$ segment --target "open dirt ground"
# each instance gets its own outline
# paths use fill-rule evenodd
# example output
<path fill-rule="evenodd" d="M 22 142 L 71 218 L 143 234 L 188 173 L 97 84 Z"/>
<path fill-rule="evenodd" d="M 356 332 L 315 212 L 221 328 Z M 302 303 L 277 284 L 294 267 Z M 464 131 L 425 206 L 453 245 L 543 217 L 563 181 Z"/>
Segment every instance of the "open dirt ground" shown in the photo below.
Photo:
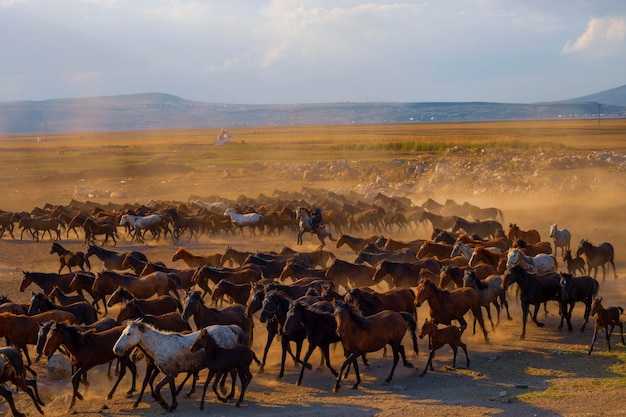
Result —
<path fill-rule="evenodd" d="M 427 358 L 427 340 L 419 340 L 420 354 L 409 358 L 418 369 L 406 369 L 400 363 L 389 385 L 382 384 L 392 362 L 380 352 L 369 354 L 371 365 L 367 371 L 361 368 L 363 383 L 357 391 L 349 389 L 354 380 L 351 374 L 337 394 L 332 392 L 334 379 L 327 369 L 307 371 L 301 387 L 295 385 L 298 369 L 288 360 L 285 377 L 278 381 L 279 347 L 275 341 L 263 375 L 252 365 L 253 378 L 241 408 L 218 402 L 210 391 L 203 413 L 199 409 L 199 392 L 190 397 L 179 396 L 179 404 L 173 415 L 186 416 L 206 415 L 225 416 L 437 416 L 567 416 L 624 415 L 626 411 L 626 348 L 613 336 L 611 353 L 607 352 L 604 338 L 600 335 L 592 356 L 586 354 L 592 337 L 593 320 L 583 334 L 578 330 L 582 321 L 583 306 L 578 304 L 573 312 L 574 332 L 558 331 L 558 310 L 556 304 L 550 304 L 544 329 L 529 322 L 526 339 L 520 342 L 521 322 L 520 308 L 512 287 L 509 297 L 513 321 L 508 322 L 504 316 L 494 331 L 489 331 L 491 343 L 485 344 L 481 335 L 472 336 L 470 329 L 462 336 L 468 347 L 471 364 L 467 369 L 462 354 L 457 359 L 457 370 L 450 369 L 452 355 L 448 346 L 438 350 L 434 363 L 435 371 L 419 377 Z M 538 229 L 546 241 L 550 224 L 556 222 L 572 231 L 572 245 L 584 237 L 597 244 L 608 240 L 616 247 L 617 280 L 610 273 L 599 288 L 605 304 L 626 306 L 626 227 L 624 223 L 626 201 L 618 189 L 596 189 L 582 195 L 563 198 L 548 189 L 539 194 L 521 193 L 476 198 L 462 192 L 431 194 L 439 202 L 452 197 L 458 202 L 469 201 L 480 206 L 495 206 L 504 210 L 505 224 L 516 223 L 523 229 Z M 34 285 L 21 294 L 18 290 L 23 271 L 57 272 L 57 255 L 50 255 L 50 241 L 12 240 L 5 235 L 0 241 L 0 293 L 17 302 L 28 302 Z M 169 260 L 179 245 L 194 253 L 201 254 L 224 251 L 228 245 L 240 250 L 279 250 L 285 246 L 297 248 L 294 234 L 271 236 L 202 238 L 198 241 L 163 241 L 140 246 L 122 238 L 115 250 L 140 249 L 153 261 L 161 261 L 172 267 L 184 266 Z M 167 414 L 148 394 L 136 410 L 132 408 L 135 396 L 127 397 L 129 377 L 121 384 L 112 400 L 104 399 L 112 384 L 103 366 L 89 372 L 90 386 L 83 401 L 78 401 L 75 408 L 78 415 L 114 417 L 161 415 Z M 70 381 L 48 381 L 44 360 L 35 366 L 47 416 L 64 416 L 71 397 Z M 32 205 L 33 196 L 21 202 L 13 199 L 9 204 L 27 211 L 48 201 L 55 188 L 67 190 L 68 183 L 48 179 L 37 203 Z M 253 197 L 262 192 L 270 194 L 273 189 L 297 188 L 303 182 L 299 179 L 291 183 L 278 181 L 255 188 L 237 188 Z M 260 357 L 265 342 L 266 328 L 256 320 L 254 350 Z M 24 393 L 15 394 L 18 409 L 32 416 L 38 414 Z M 352 261 L 355 255 L 345 246 L 338 249 L 330 242 L 327 247 L 341 259 Z M 392 235 L 398 239 L 426 238 L 432 232 L 429 226 L 410 234 Z M 70 250 L 86 250 L 80 239 L 63 239 L 62 244 Z M 318 241 L 308 234 L 300 251 L 316 249 Z M 186 174 L 178 185 L 174 175 L 169 186 L 175 189 L 195 180 Z M 343 356 L 339 345 L 332 353 L 332 364 L 339 367 Z M 225 189 L 213 188 L 204 195 L 232 192 L 233 183 L 225 183 Z M 428 315 L 428 306 L 418 309 L 419 325 Z M 167 200 L 170 196 L 144 190 L 145 195 Z M 6 402 L 0 401 L 0 415 L 10 414 Z M 102 262 L 92 257 L 93 271 L 101 270 Z M 315 368 L 320 359 L 316 351 L 311 360 Z M 143 377 L 143 364 L 139 364 L 139 383 Z M 413 200 L 419 205 L 425 199 L 421 195 Z M 404 345 L 411 346 L 407 335 Z"/>

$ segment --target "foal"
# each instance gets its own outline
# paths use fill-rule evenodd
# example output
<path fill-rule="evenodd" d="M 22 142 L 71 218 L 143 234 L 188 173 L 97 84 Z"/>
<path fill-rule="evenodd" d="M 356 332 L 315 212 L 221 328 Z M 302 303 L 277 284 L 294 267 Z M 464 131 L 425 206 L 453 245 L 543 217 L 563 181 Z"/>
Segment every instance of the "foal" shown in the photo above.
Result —
<path fill-rule="evenodd" d="M 456 359 L 458 347 L 459 345 L 463 350 L 466 357 L 466 367 L 469 367 L 469 359 L 465 343 L 461 341 L 462 332 L 456 325 L 449 325 L 439 329 L 434 322 L 426 319 L 422 327 L 419 337 L 422 338 L 427 335 L 429 336 L 429 341 L 430 351 L 428 361 L 423 371 L 419 376 L 424 376 L 429 366 L 433 372 L 432 360 L 434 356 L 435 351 L 447 344 L 453 349 L 453 368 L 456 368 Z"/>
<path fill-rule="evenodd" d="M 609 353 L 610 351 L 610 337 L 615 326 L 618 325 L 620 329 L 622 343 L 626 346 L 623 333 L 623 325 L 620 319 L 620 316 L 624 311 L 622 307 L 610 307 L 605 309 L 601 304 L 602 297 L 595 299 L 591 310 L 591 314 L 595 319 L 595 327 L 592 342 L 587 355 L 590 355 L 596 340 L 598 331 L 601 327 L 604 329 Z M 611 330 L 608 329 L 609 325 L 611 326 Z"/>

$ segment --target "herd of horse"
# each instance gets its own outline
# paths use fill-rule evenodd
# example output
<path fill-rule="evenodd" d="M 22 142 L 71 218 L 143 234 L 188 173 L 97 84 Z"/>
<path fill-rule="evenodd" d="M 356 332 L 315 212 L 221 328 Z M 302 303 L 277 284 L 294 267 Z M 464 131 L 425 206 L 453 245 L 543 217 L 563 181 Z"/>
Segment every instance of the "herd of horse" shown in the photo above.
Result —
<path fill-rule="evenodd" d="M 522 313 L 520 339 L 525 339 L 528 315 L 538 327 L 546 325 L 537 318 L 540 306 L 554 300 L 559 306 L 560 326 L 572 331 L 572 312 L 576 303 L 584 303 L 582 331 L 593 316 L 595 327 L 589 354 L 593 351 L 599 329 L 605 331 L 608 350 L 614 327 L 618 325 L 624 343 L 621 306 L 603 307 L 599 295 L 598 268 L 602 267 L 604 282 L 609 264 L 616 278 L 613 247 L 608 241 L 597 246 L 583 238 L 572 253 L 570 232 L 553 224 L 548 232 L 552 242 L 541 241 L 541 234 L 510 223 L 505 234 L 502 210 L 429 200 L 419 207 L 408 207 L 406 201 L 377 195 L 376 206 L 355 211 L 347 222 L 356 231 L 377 233 L 372 236 L 341 233 L 336 240 L 330 230 L 338 224 L 330 209 L 322 227 L 313 229 L 310 214 L 301 201 L 291 209 L 279 209 L 289 216 L 297 244 L 302 244 L 303 233 L 315 233 L 321 246 L 310 253 L 285 247 L 281 252 L 239 251 L 228 245 L 223 253 L 195 254 L 180 245 L 170 259 L 186 266 L 180 269 L 152 260 L 141 250 L 118 251 L 104 248 L 108 238 L 119 239 L 117 227 L 126 227 L 128 239 L 141 245 L 170 233 L 175 242 L 186 232 L 192 240 L 207 230 L 200 218 L 175 206 L 160 208 L 162 215 L 154 212 L 93 210 L 91 214 L 59 215 L 65 210 L 49 207 L 69 232 L 72 218 L 82 215 L 86 250 L 73 252 L 60 245 L 61 235 L 19 220 L 20 227 L 38 241 L 44 229 L 52 241 L 51 255 L 59 255 L 59 272 L 24 272 L 18 291 L 24 292 L 31 284 L 39 288 L 26 305 L 0 298 L 0 334 L 11 347 L 0 349 L 0 392 L 16 416 L 20 415 L 3 383 L 9 381 L 29 395 L 38 411 L 43 413 L 32 371 L 28 345 L 36 345 L 38 356 L 69 355 L 72 364 L 70 412 L 83 397 L 79 389 L 92 367 L 117 362 L 120 371 L 107 398 L 111 398 L 128 370 L 133 378 L 128 395 L 136 392 L 137 359 L 141 357 L 147 362 L 144 379 L 133 406 L 138 406 L 148 385 L 153 398 L 168 412 L 177 408 L 177 396 L 190 379 L 192 394 L 200 371 L 208 368 L 200 403 L 203 408 L 209 382 L 219 402 L 234 399 L 237 377 L 240 382 L 238 407 L 253 377 L 250 368 L 253 361 L 263 373 L 272 343 L 280 335 L 281 366 L 277 377 L 283 378 L 288 355 L 300 368 L 297 384 L 301 384 L 313 352 L 319 347 L 323 362 L 334 378 L 334 392 L 352 368 L 356 389 L 361 383 L 358 361 L 368 366 L 367 355 L 389 346 L 393 359 L 385 384 L 391 381 L 400 358 L 406 368 L 415 366 L 407 358 L 403 341 L 408 332 L 415 356 L 419 353 L 418 337 L 428 337 L 429 356 L 421 376 L 433 367 L 434 352 L 447 344 L 452 348 L 454 368 L 458 346 L 464 350 L 467 368 L 471 364 L 463 336 L 471 316 L 474 334 L 478 322 L 485 344 L 499 324 L 501 309 L 512 321 L 507 298 L 510 285 L 517 284 Z M 251 236 L 271 233 L 270 221 L 279 208 L 269 209 L 226 209 L 224 215 L 231 224 L 230 233 L 241 233 L 249 227 Z M 403 213 L 397 228 L 402 231 L 402 216 L 416 230 L 429 222 L 434 230 L 429 238 L 403 241 L 383 236 L 387 212 Z M 255 320 L 267 328 L 267 336 L 261 356 L 253 351 Z M 354 260 L 342 259 L 324 248 L 326 238 L 336 242 L 336 249 L 346 245 L 354 252 Z M 346 357 L 337 370 L 331 364 L 330 347 L 340 342 Z M 420 329 L 416 310 L 427 303 L 429 315 Z M 227 397 L 218 388 L 230 377 L 232 385 Z M 557 248 L 567 265 L 567 272 L 558 270 Z M 91 257 L 98 257 L 102 270 L 93 273 Z M 14 234 L 9 222 L 0 226 L 3 233 Z M 160 393 L 167 386 L 170 392 L 170 403 Z M 91 223 L 108 231 L 101 233 L 89 228 Z M 119 304 L 116 317 L 104 317 Z M 176 380 L 179 373 L 186 376 L 177 387 Z M 101 246 L 93 238 L 103 233 Z M 495 324 L 490 306 L 497 308 Z M 382 292 L 381 282 L 390 289 Z"/>

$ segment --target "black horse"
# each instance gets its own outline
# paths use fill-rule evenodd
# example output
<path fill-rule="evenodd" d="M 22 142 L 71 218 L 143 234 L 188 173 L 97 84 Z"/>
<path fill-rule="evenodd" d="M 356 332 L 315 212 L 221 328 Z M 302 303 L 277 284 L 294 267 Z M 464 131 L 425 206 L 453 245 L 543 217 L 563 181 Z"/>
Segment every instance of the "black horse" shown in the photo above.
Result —
<path fill-rule="evenodd" d="M 580 276 L 576 277 L 567 273 L 561 273 L 560 285 L 562 290 L 560 291 L 561 297 L 561 321 L 558 329 L 563 328 L 563 319 L 567 320 L 568 330 L 572 332 L 571 316 L 574 305 L 577 301 L 583 302 L 585 305 L 584 322 L 581 328 L 583 332 L 588 321 L 593 301 L 597 294 L 599 289 L 599 284 L 597 280 L 589 276 Z"/>
<path fill-rule="evenodd" d="M 557 273 L 550 273 L 543 275 L 537 275 L 527 272 L 521 265 L 517 265 L 506 271 L 501 287 L 505 290 L 512 284 L 516 282 L 520 289 L 520 297 L 522 309 L 522 315 L 523 327 L 520 339 L 525 339 L 527 317 L 529 312 L 530 304 L 535 306 L 532 319 L 538 327 L 542 327 L 546 324 L 537 321 L 537 316 L 540 304 L 552 300 L 559 300 L 561 287 L 560 284 L 561 275 Z"/>

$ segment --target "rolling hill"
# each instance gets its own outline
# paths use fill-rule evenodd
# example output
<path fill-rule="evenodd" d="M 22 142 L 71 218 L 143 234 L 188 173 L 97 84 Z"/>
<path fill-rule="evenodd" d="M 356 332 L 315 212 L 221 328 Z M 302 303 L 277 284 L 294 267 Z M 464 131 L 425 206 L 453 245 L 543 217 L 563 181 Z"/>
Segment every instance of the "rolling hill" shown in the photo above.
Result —
<path fill-rule="evenodd" d="M 231 104 L 190 101 L 173 95 L 158 93 L 132 94 L 128 95 L 36 101 L 0 102 L 0 135 L 52 132 L 100 131 L 154 129 L 207 128 L 265 126 L 359 124 L 438 122 L 567 118 L 585 118 L 596 117 L 599 108 L 603 117 L 626 117 L 626 85 L 617 88 L 582 97 L 555 102 L 525 104 L 520 103 L 465 102 L 384 103 L 335 103 L 264 105 Z"/>

